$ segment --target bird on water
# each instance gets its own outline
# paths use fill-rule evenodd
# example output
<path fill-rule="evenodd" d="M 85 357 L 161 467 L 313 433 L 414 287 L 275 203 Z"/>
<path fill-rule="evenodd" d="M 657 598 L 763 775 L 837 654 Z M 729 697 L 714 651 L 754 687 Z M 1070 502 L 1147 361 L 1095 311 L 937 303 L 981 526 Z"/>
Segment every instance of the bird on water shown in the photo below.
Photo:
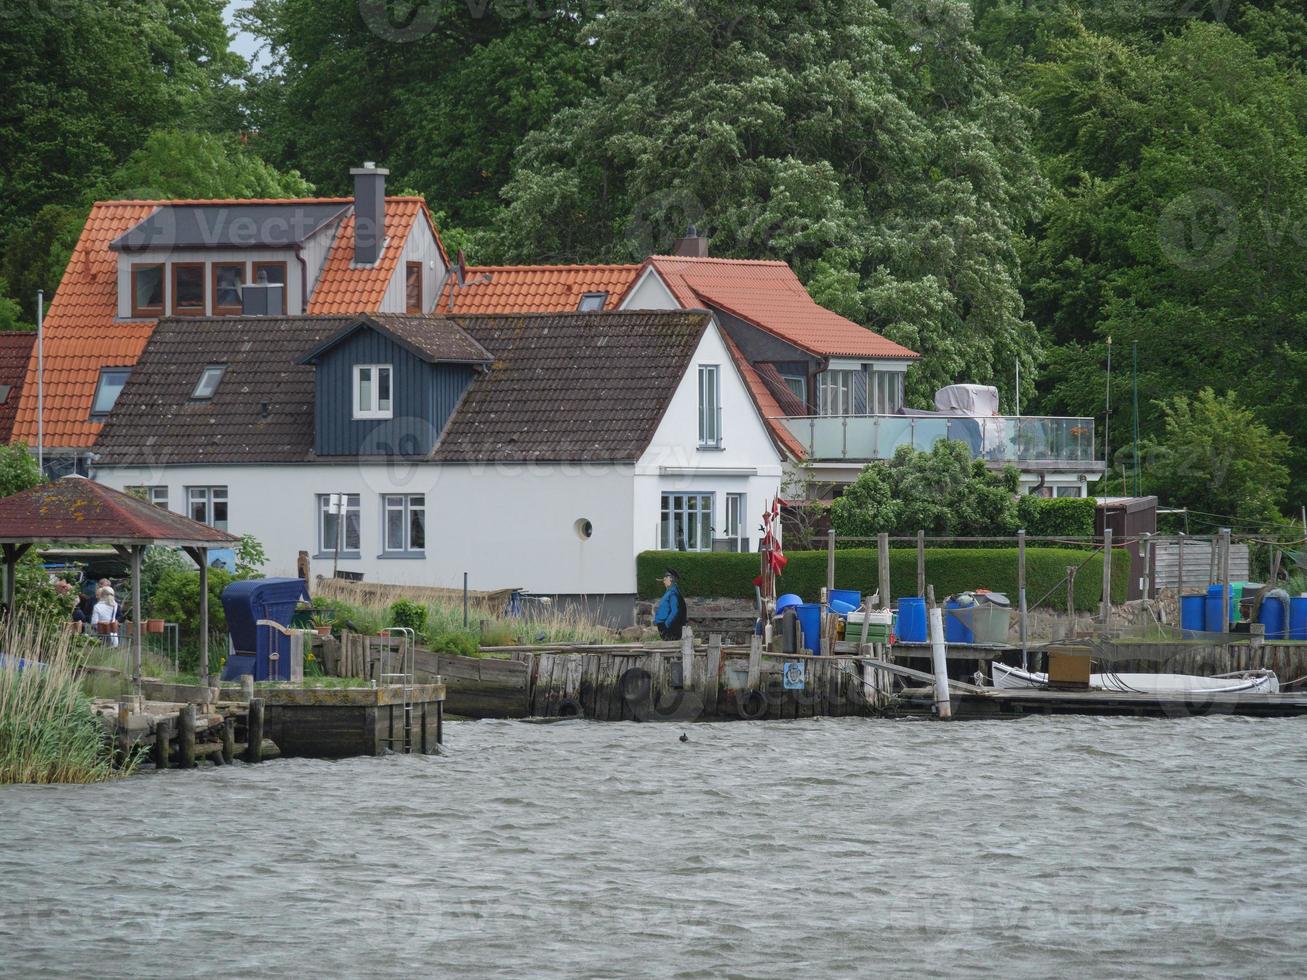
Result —
<path fill-rule="evenodd" d="M 689 741 L 687 733 L 682 732 L 679 738 L 680 742 L 684 743 Z"/>

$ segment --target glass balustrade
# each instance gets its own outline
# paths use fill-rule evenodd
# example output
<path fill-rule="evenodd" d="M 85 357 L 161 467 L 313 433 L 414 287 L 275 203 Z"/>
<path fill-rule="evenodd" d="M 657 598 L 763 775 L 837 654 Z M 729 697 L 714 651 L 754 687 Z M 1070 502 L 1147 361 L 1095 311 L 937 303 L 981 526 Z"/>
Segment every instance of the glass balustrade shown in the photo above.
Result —
<path fill-rule="evenodd" d="M 804 446 L 812 460 L 870 460 L 891 458 L 899 446 L 909 446 L 919 451 L 928 451 L 939 439 L 950 438 L 965 443 L 973 457 L 996 463 L 1064 463 L 1095 462 L 1093 418 L 1025 417 L 925 417 L 893 415 L 787 417 L 781 421 Z"/>

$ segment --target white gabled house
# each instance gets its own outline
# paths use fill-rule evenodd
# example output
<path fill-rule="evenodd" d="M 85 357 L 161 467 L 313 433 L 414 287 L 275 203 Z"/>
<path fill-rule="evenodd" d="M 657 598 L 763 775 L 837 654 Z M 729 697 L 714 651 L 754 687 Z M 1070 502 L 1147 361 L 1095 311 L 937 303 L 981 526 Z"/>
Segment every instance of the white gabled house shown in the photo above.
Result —
<path fill-rule="evenodd" d="M 270 555 L 269 575 L 294 575 L 301 551 L 308 554 L 314 574 L 351 573 L 369 581 L 460 587 L 465 571 L 473 589 L 517 588 L 603 607 L 613 622 L 630 622 L 637 590 L 635 555 L 654 548 L 756 550 L 762 511 L 780 489 L 783 455 L 745 385 L 714 315 L 704 311 L 425 317 L 385 315 L 161 319 L 97 440 L 94 478 L 119 489 L 139 488 L 157 503 L 225 529 L 258 537 Z M 349 503 L 343 525 L 329 505 L 334 494 Z"/>

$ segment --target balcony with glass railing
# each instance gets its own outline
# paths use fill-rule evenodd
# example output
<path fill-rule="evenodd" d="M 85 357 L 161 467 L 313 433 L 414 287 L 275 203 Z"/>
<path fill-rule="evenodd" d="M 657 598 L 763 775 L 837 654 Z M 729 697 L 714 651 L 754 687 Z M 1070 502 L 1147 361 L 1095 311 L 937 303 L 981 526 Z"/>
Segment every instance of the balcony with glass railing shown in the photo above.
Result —
<path fill-rule="evenodd" d="M 1081 464 L 1102 466 L 1095 458 L 1094 419 L 1088 418 L 1039 417 L 922 417 L 901 415 L 793 416 L 781 419 L 790 432 L 803 444 L 811 461 L 821 462 L 888 460 L 901 445 L 925 452 L 941 439 L 953 439 L 968 445 L 973 457 L 995 464 L 1010 464 L 1031 468 Z"/>

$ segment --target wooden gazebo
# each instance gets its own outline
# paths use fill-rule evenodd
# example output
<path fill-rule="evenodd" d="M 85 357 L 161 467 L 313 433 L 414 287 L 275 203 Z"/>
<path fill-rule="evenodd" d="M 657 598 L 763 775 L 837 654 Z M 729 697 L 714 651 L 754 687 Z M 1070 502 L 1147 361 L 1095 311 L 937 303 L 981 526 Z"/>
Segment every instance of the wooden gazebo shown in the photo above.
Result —
<path fill-rule="evenodd" d="M 202 683 L 208 684 L 208 551 L 212 548 L 227 548 L 239 543 L 239 538 L 82 477 L 70 476 L 0 499 L 0 540 L 5 564 L 4 605 L 7 614 L 14 609 L 16 564 L 29 548 L 38 543 L 112 545 L 129 563 L 131 571 L 134 690 L 139 693 L 141 676 L 142 623 L 140 601 L 140 577 L 144 548 L 154 545 L 181 548 L 198 564 L 200 579 L 200 671 Z"/>

